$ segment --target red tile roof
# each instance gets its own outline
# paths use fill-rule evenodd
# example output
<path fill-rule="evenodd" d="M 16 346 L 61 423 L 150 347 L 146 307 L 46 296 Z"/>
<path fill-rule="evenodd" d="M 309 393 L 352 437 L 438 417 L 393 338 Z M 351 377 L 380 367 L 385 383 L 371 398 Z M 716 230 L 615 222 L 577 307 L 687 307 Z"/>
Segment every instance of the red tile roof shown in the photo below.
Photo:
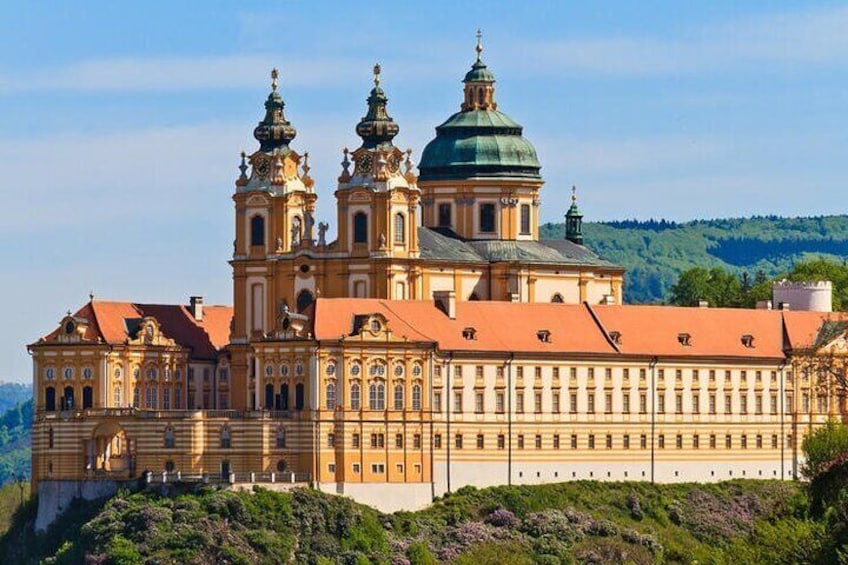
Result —
<path fill-rule="evenodd" d="M 94 300 L 81 307 L 74 316 L 87 319 L 89 323 L 84 339 L 88 341 L 96 341 L 100 339 L 106 343 L 115 345 L 124 343 L 131 337 L 129 330 L 133 321 L 149 316 L 157 320 L 164 335 L 175 340 L 178 344 L 191 349 L 193 358 L 213 359 L 217 356 L 217 352 L 228 344 L 231 319 L 233 315 L 233 307 L 225 306 L 203 305 L 203 321 L 196 321 L 188 309 L 181 305 L 137 304 L 136 303 Z M 54 341 L 60 329 L 56 329 L 46 336 L 45 341 Z"/>
<path fill-rule="evenodd" d="M 848 321 L 848 316 L 844 313 L 828 313 L 804 311 L 785 311 L 783 314 L 788 341 L 789 348 L 794 350 L 806 348 L 812 346 L 815 342 L 820 330 L 825 322 L 843 322 Z"/>

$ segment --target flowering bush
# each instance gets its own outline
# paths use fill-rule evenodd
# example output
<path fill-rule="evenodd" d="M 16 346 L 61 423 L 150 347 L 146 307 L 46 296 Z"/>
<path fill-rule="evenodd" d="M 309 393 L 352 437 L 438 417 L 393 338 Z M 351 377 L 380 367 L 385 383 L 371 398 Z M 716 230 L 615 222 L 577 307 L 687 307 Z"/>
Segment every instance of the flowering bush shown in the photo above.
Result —
<path fill-rule="evenodd" d="M 496 527 L 513 527 L 520 522 L 513 512 L 502 508 L 498 508 L 492 512 L 486 517 L 485 522 Z"/>

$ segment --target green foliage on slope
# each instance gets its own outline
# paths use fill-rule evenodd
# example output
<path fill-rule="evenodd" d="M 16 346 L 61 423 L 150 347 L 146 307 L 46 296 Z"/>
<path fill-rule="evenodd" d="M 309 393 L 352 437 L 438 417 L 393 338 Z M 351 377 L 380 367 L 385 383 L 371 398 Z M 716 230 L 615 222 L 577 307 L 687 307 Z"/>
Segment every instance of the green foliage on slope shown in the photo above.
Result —
<path fill-rule="evenodd" d="M 747 271 L 752 278 L 761 270 L 769 279 L 789 271 L 798 259 L 822 256 L 840 261 L 848 255 L 848 216 L 828 216 L 804 218 L 782 218 L 771 216 L 763 217 L 707 220 L 678 223 L 663 221 L 632 221 L 584 223 L 585 244 L 603 257 L 626 268 L 625 300 L 632 303 L 661 302 L 668 298 L 670 289 L 681 273 L 692 267 L 710 268 L 719 267 L 738 275 Z M 563 237 L 563 224 L 544 224 L 539 231 L 543 239 Z"/>
<path fill-rule="evenodd" d="M 1 414 L 18 404 L 23 403 L 32 398 L 32 386 L 19 383 L 4 383 L 0 382 L 0 414 Z"/>
<path fill-rule="evenodd" d="M 28 480 L 30 476 L 31 462 L 31 433 L 33 414 L 33 402 L 31 398 L 25 402 L 18 404 L 7 410 L 0 416 L 0 486 L 15 480 Z"/>
<path fill-rule="evenodd" d="M 438 563 L 471 564 L 638 563 L 816 563 L 822 544 L 822 524 L 806 518 L 806 498 L 799 484 L 773 481 L 734 481 L 710 485 L 582 482 L 482 489 L 465 488 L 422 511 L 384 515 L 344 498 L 303 489 L 281 494 L 258 489 L 251 493 L 207 489 L 192 493 L 121 493 L 103 504 L 79 503 L 49 533 L 37 536 L 27 532 L 26 523 L 34 518 L 31 511 L 22 515 L 0 543 L 0 562 L 19 563 L 265 563 L 430 565 Z"/>

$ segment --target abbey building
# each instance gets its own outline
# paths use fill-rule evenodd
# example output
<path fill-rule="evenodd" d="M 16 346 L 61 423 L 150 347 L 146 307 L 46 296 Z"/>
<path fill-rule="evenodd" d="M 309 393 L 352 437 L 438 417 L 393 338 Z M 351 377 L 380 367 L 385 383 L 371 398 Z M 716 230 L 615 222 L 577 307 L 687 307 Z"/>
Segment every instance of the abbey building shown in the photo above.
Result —
<path fill-rule="evenodd" d="M 844 412 L 844 398 L 833 385 L 824 364 L 842 362 L 847 323 L 835 314 L 778 310 L 733 310 L 622 305 L 623 270 L 585 247 L 575 197 L 567 210 L 565 239 L 540 240 L 538 224 L 543 182 L 535 149 L 519 124 L 498 109 L 494 76 L 483 61 L 479 42 L 476 59 L 464 79 L 459 110 L 439 126 L 417 164 L 393 143 L 401 129 L 390 115 L 377 66 L 364 117 L 355 126 L 362 145 L 345 154 L 336 189 L 336 240 L 328 241 L 329 225 L 316 222 L 317 199 L 307 157 L 293 147 L 297 131 L 285 114 L 275 70 L 263 118 L 253 132 L 259 149 L 243 157 L 234 192 L 233 306 L 211 306 L 196 296 L 183 306 L 93 300 L 62 319 L 57 328 L 31 345 L 36 412 L 33 434 L 33 481 L 42 492 L 76 492 L 142 478 L 151 481 L 211 481 L 284 487 L 303 483 L 389 509 L 425 506 L 432 498 L 465 485 L 533 483 L 575 479 L 683 481 L 710 481 L 738 477 L 791 478 L 799 471 L 799 439 L 815 425 Z"/>

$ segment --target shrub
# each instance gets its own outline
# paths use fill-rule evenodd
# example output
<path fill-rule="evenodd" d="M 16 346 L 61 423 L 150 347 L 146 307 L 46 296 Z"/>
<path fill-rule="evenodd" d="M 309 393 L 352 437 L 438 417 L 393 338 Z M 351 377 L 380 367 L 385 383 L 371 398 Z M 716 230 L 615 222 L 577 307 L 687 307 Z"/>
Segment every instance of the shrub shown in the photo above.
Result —
<path fill-rule="evenodd" d="M 410 545 L 406 552 L 406 556 L 409 560 L 410 565 L 437 565 L 437 562 L 427 546 L 425 542 L 417 542 Z"/>
<path fill-rule="evenodd" d="M 519 521 L 515 515 L 515 514 L 508 510 L 502 508 L 498 508 L 492 512 L 486 517 L 485 522 L 496 527 L 513 527 L 519 523 Z"/>

